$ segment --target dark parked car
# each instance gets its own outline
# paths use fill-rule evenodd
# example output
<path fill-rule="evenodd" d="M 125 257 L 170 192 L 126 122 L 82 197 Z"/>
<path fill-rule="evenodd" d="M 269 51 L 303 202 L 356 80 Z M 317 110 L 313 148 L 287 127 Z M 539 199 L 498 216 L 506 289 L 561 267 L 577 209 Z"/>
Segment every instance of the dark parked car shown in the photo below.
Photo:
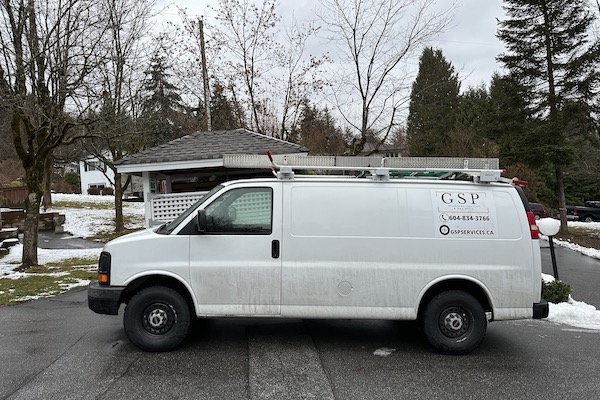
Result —
<path fill-rule="evenodd" d="M 600 221 L 600 201 L 586 201 L 583 206 L 567 206 L 567 216 L 573 216 L 573 220 L 574 219 L 587 222 Z"/>
<path fill-rule="evenodd" d="M 545 209 L 543 205 L 539 203 L 529 203 L 531 210 L 534 214 L 536 220 L 547 217 L 547 214 Z"/>

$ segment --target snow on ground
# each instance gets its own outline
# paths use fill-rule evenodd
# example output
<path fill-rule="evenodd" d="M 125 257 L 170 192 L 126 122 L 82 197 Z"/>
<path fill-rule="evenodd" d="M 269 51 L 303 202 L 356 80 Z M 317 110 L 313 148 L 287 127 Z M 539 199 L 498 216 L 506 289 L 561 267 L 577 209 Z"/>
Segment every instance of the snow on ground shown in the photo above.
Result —
<path fill-rule="evenodd" d="M 100 248 L 86 249 L 61 249 L 57 250 L 43 249 L 39 248 L 38 251 L 38 261 L 40 264 L 55 263 L 72 258 L 81 258 L 88 259 L 95 263 L 98 258 L 102 249 Z M 13 271 L 19 264 L 21 260 L 22 250 L 22 244 L 18 244 L 10 248 L 9 254 L 0 259 L 0 277 L 14 279 L 25 275 L 21 273 Z"/>
<path fill-rule="evenodd" d="M 87 206 L 84 208 L 68 208 L 54 207 L 52 211 L 65 214 L 66 218 L 64 226 L 65 231 L 69 232 L 76 237 L 89 237 L 100 232 L 113 231 L 114 225 L 114 196 L 99 196 L 68 194 L 53 194 L 53 202 L 67 202 L 82 203 Z M 130 224 L 126 224 L 129 229 L 143 228 L 144 218 L 144 207 L 143 203 L 137 202 L 123 202 L 123 214 L 137 217 L 134 225 Z"/>
<path fill-rule="evenodd" d="M 86 238 L 103 231 L 111 231 L 113 228 L 114 210 L 111 206 L 114 202 L 114 196 L 97 196 L 66 194 L 53 194 L 53 202 L 64 202 L 84 203 L 86 208 L 66 208 L 56 207 L 51 210 L 66 215 L 64 229 L 76 237 Z M 569 298 L 568 302 L 557 304 L 550 303 L 550 314 L 547 320 L 556 323 L 569 325 L 584 329 L 600 330 L 600 311 L 591 305 Z M 102 249 L 95 249 L 56 250 L 39 249 L 38 257 L 41 264 L 55 262 L 69 258 L 86 258 L 96 261 Z M 13 271 L 20 261 L 23 246 L 19 244 L 11 248 L 9 254 L 0 259 L 0 277 L 16 279 L 25 275 L 24 274 Z M 128 224 L 128 228 L 143 228 L 144 203 L 136 203 L 124 202 L 124 214 L 134 217 L 135 222 Z M 555 245 L 566 247 L 591 257 L 600 258 L 600 250 L 586 248 L 564 241 L 554 239 Z M 569 222 L 569 226 L 580 227 L 600 231 L 600 223 Z M 384 356 L 388 354 L 387 349 L 382 349 L 378 355 Z M 553 280 L 552 276 L 543 274 L 544 280 Z"/>
<path fill-rule="evenodd" d="M 568 248 L 574 251 L 578 252 L 587 256 L 595 258 L 600 259 L 600 249 L 586 248 L 576 244 L 566 241 L 555 239 L 553 239 L 555 245 Z M 569 221 L 568 224 L 569 227 L 576 227 L 583 228 L 597 231 L 600 235 L 600 222 L 594 222 L 590 223 L 582 222 Z M 548 240 L 546 236 L 540 235 L 541 239 Z"/>
<path fill-rule="evenodd" d="M 567 302 L 562 302 L 557 304 L 549 303 L 549 315 L 547 320 L 558 323 L 565 324 L 585 329 L 600 330 L 600 310 L 597 310 L 594 306 L 575 300 L 569 295 L 569 298 Z M 542 274 L 543 281 L 548 282 L 554 281 L 554 277 L 552 275 Z"/>
<path fill-rule="evenodd" d="M 87 238 L 99 233 L 114 230 L 114 207 L 114 196 L 97 196 L 70 194 L 53 194 L 53 203 L 68 202 L 83 204 L 85 208 L 73 208 L 55 207 L 48 211 L 58 212 L 65 215 L 65 221 L 64 225 L 65 231 L 71 233 L 74 237 Z M 66 249 L 52 250 L 39 248 L 38 253 L 38 263 L 45 264 L 71 258 L 83 258 L 97 261 L 102 248 L 86 249 Z M 20 262 L 22 253 L 22 244 L 10 248 L 9 254 L 0 259 L 0 277 L 15 279 L 27 275 L 13 271 Z M 137 202 L 124 202 L 123 211 L 125 215 L 132 216 L 133 222 L 125 225 L 130 229 L 143 228 L 144 218 L 144 204 Z M 64 240 L 69 240 L 68 236 Z"/>

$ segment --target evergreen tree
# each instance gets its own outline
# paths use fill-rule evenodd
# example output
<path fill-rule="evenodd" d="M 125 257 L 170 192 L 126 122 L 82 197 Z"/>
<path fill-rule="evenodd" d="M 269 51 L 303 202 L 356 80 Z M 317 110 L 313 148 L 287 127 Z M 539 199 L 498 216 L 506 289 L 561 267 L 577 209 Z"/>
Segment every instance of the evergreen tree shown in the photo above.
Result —
<path fill-rule="evenodd" d="M 459 103 L 456 112 L 456 119 L 454 129 L 450 130 L 449 135 L 449 140 L 445 155 L 456 157 L 498 157 L 498 149 L 494 141 L 485 134 L 489 124 L 489 118 L 491 114 L 491 103 L 487 89 L 483 85 L 479 87 L 467 89 L 464 93 L 459 96 Z"/>
<path fill-rule="evenodd" d="M 180 95 L 178 92 L 178 87 L 170 82 L 169 66 L 166 57 L 158 51 L 153 56 L 150 62 L 149 70 L 145 71 L 146 77 L 144 84 L 145 95 L 143 99 L 142 108 L 142 117 L 145 128 L 144 130 L 147 138 L 146 143 L 151 146 L 157 145 L 167 142 L 180 136 L 182 128 L 181 124 L 185 109 Z"/>
<path fill-rule="evenodd" d="M 460 83 L 451 63 L 447 61 L 440 50 L 426 47 L 421 55 L 418 74 L 412 88 L 407 129 L 409 152 L 411 156 L 447 156 L 448 134 L 455 126 L 459 97 Z"/>
<path fill-rule="evenodd" d="M 489 92 L 490 99 L 490 113 L 486 128 L 486 135 L 497 143 L 499 147 L 499 156 L 503 165 L 512 165 L 518 162 L 526 162 L 531 165 L 532 163 L 530 159 L 533 153 L 527 150 L 530 148 L 532 138 L 528 132 L 530 117 L 519 84 L 509 76 L 502 76 L 493 74 Z"/>
<path fill-rule="evenodd" d="M 211 101 L 211 110 L 212 130 L 228 130 L 242 128 L 246 128 L 244 113 L 242 107 L 235 101 L 228 98 L 225 92 L 225 88 L 218 82 L 213 85 Z"/>
<path fill-rule="evenodd" d="M 327 108 L 320 109 L 316 106 L 310 104 L 308 100 L 304 100 L 303 104 L 302 113 L 298 128 L 292 131 L 290 136 L 305 147 L 309 149 L 311 155 L 341 155 L 348 149 L 345 134 L 336 126 L 335 121 L 330 112 Z"/>
<path fill-rule="evenodd" d="M 599 79 L 598 62 L 600 58 L 600 47 L 597 41 L 591 43 L 590 29 L 594 19 L 586 8 L 586 0 L 505 0 L 504 6 L 508 19 L 500 22 L 497 35 L 504 43 L 508 51 L 498 57 L 516 81 L 529 111 L 539 121 L 530 132 L 535 143 L 543 137 L 543 145 L 539 149 L 545 160 L 554 169 L 562 229 L 567 231 L 565 204 L 564 175 L 565 168 L 574 161 L 568 138 L 573 135 L 586 135 L 590 134 L 588 121 Z M 583 121 L 574 124 L 570 117 L 582 117 Z M 577 104 L 578 112 L 573 113 L 572 104 Z"/>

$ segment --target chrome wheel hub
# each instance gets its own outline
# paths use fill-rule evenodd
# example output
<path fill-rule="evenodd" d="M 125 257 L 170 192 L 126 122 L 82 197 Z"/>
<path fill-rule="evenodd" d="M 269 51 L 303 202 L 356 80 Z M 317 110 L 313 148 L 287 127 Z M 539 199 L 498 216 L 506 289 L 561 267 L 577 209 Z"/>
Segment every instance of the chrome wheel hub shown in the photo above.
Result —
<path fill-rule="evenodd" d="M 471 328 L 471 322 L 469 318 L 469 315 L 462 307 L 452 306 L 447 308 L 441 313 L 438 321 L 438 325 L 440 330 L 445 337 L 456 339 L 467 334 Z"/>
<path fill-rule="evenodd" d="M 172 328 L 176 321 L 177 315 L 174 309 L 170 305 L 162 303 L 155 303 L 146 307 L 142 316 L 142 320 L 144 328 L 148 333 L 159 335 L 166 333 Z"/>

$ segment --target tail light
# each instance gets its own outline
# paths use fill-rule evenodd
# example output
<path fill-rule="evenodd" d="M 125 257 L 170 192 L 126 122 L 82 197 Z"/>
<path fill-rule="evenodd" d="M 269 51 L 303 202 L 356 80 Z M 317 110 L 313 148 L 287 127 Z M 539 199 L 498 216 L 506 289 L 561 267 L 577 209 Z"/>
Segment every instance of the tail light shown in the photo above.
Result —
<path fill-rule="evenodd" d="M 539 239 L 539 229 L 536 223 L 535 216 L 533 212 L 529 211 L 528 213 L 527 211 L 527 217 L 530 228 L 531 238 L 534 239 Z"/>

